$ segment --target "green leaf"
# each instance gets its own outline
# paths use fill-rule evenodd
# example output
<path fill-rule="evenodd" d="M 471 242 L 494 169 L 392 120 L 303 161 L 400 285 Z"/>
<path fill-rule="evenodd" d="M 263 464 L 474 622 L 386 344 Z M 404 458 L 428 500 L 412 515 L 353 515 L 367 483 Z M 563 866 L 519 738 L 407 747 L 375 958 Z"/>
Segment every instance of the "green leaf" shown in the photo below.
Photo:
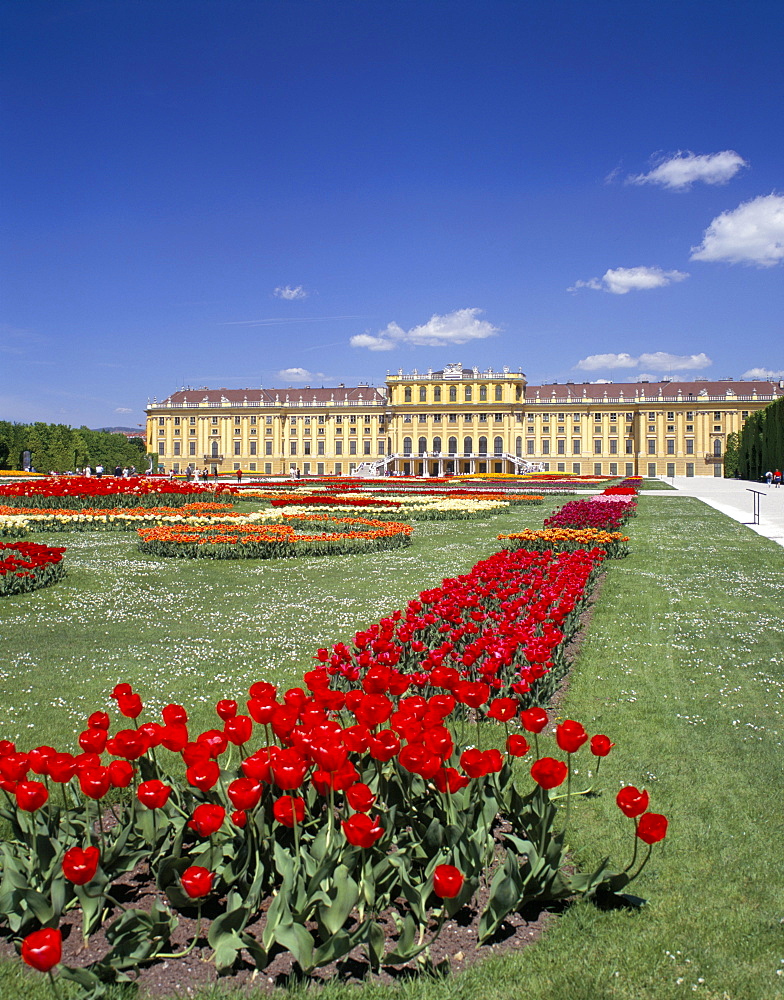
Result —
<path fill-rule="evenodd" d="M 278 924 L 274 931 L 274 939 L 293 955 L 304 973 L 310 972 L 313 967 L 313 949 L 314 943 L 311 935 L 301 923 Z"/>
<path fill-rule="evenodd" d="M 330 892 L 327 903 L 322 903 L 318 909 L 320 922 L 333 936 L 342 929 L 349 915 L 356 905 L 359 895 L 359 888 L 344 864 L 335 869 L 334 883 Z"/>

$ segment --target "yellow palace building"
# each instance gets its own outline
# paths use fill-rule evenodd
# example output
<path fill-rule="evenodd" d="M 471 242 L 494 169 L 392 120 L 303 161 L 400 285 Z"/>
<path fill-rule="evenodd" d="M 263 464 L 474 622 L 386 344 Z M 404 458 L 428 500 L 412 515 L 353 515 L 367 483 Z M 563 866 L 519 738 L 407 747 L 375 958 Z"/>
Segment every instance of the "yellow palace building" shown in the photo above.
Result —
<path fill-rule="evenodd" d="M 434 371 L 388 374 L 383 389 L 365 385 L 322 388 L 234 389 L 183 388 L 162 401 L 153 400 L 147 407 L 147 443 L 166 470 L 207 469 L 210 473 L 238 470 L 265 475 L 405 474 L 429 476 L 542 471 L 615 476 L 721 476 L 728 434 L 739 432 L 747 416 L 784 394 L 784 382 L 718 380 L 528 385 L 523 371 L 465 368 L 459 362 Z"/>

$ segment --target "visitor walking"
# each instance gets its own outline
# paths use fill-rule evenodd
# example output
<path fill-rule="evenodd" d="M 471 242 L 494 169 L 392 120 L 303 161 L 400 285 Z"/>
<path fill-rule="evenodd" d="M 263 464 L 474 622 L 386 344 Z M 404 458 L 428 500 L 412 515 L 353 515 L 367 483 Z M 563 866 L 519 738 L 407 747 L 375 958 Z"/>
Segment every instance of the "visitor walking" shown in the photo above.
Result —
<path fill-rule="evenodd" d="M 775 488 L 779 488 L 781 484 L 782 478 L 782 474 L 780 470 L 776 469 L 773 474 L 773 481 Z"/>
<path fill-rule="evenodd" d="M 238 485 L 239 484 L 241 483 L 242 477 L 242 470 L 238 468 L 236 475 Z"/>
<path fill-rule="evenodd" d="M 769 471 L 765 473 L 765 479 L 768 486 L 769 487 L 770 487 L 773 479 L 773 472 Z"/>

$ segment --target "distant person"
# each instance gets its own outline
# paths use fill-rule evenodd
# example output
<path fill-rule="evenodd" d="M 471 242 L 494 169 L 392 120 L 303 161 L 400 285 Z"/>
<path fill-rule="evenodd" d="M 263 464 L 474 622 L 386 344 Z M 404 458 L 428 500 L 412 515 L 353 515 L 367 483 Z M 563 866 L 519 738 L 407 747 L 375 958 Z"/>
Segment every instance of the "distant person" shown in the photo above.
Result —
<path fill-rule="evenodd" d="M 104 470 L 104 469 L 103 465 L 99 463 L 96 467 L 95 471 L 96 475 L 97 478 L 101 478 L 103 474 Z"/>
<path fill-rule="evenodd" d="M 781 484 L 782 478 L 782 474 L 780 470 L 776 469 L 773 474 L 773 481 L 775 488 L 779 488 Z"/>
<path fill-rule="evenodd" d="M 83 475 L 88 478 L 92 476 L 92 469 L 90 465 L 86 465 L 83 471 Z"/>
<path fill-rule="evenodd" d="M 216 481 L 217 481 L 219 477 L 218 471 L 216 466 L 213 470 L 213 476 Z"/>
<path fill-rule="evenodd" d="M 207 482 L 209 474 L 207 467 L 204 467 L 203 471 L 202 472 L 202 479 L 206 482 Z"/>
<path fill-rule="evenodd" d="M 114 476 L 119 479 L 122 475 L 122 467 L 118 465 L 117 467 L 116 465 L 114 472 Z"/>
<path fill-rule="evenodd" d="M 238 468 L 236 475 L 238 485 L 239 484 L 241 483 L 242 477 L 242 470 Z"/>
<path fill-rule="evenodd" d="M 765 473 L 765 479 L 768 486 L 769 487 L 770 487 L 773 479 L 773 472 L 769 471 Z"/>

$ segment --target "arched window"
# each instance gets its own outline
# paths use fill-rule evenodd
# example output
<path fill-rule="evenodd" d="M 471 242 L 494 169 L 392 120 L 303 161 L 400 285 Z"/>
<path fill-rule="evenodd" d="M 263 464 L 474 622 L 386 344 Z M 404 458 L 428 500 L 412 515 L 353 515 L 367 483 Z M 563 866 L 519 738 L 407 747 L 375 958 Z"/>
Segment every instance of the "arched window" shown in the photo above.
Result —
<path fill-rule="evenodd" d="M 487 387 L 483 384 L 480 388 L 480 401 L 487 401 Z"/>
<path fill-rule="evenodd" d="M 420 455 L 424 454 L 427 449 L 427 439 L 424 437 L 420 437 L 418 440 L 418 450 Z"/>
<path fill-rule="evenodd" d="M 448 440 L 448 451 L 450 455 L 457 454 L 457 437 L 450 437 Z"/>
<path fill-rule="evenodd" d="M 403 452 L 405 456 L 410 456 L 412 452 L 412 439 L 409 437 L 405 437 L 403 441 Z"/>
<path fill-rule="evenodd" d="M 479 438 L 479 455 L 487 455 L 487 439 L 484 435 Z"/>
<path fill-rule="evenodd" d="M 472 401 L 472 386 L 466 386 L 464 392 L 464 401 L 468 402 Z"/>
<path fill-rule="evenodd" d="M 412 390 L 409 386 L 404 389 L 404 402 L 408 403 L 412 401 Z"/>
<path fill-rule="evenodd" d="M 503 453 L 503 438 L 497 435 L 494 439 L 494 453 L 497 457 Z"/>
<path fill-rule="evenodd" d="M 502 387 L 500 384 L 495 386 L 495 401 L 502 401 Z"/>
<path fill-rule="evenodd" d="M 464 446 L 463 450 L 465 455 L 469 455 L 472 453 L 473 449 L 472 437 L 466 436 L 464 439 Z"/>
<path fill-rule="evenodd" d="M 722 453 L 722 443 L 720 439 L 715 439 L 713 447 L 713 451 L 714 457 L 721 457 Z"/>
<path fill-rule="evenodd" d="M 433 452 L 437 454 L 441 453 L 441 440 L 440 436 L 436 436 L 433 440 Z"/>
<path fill-rule="evenodd" d="M 449 401 L 454 402 L 457 400 L 457 386 L 450 386 L 449 391 Z"/>
<path fill-rule="evenodd" d="M 516 457 L 522 457 L 523 453 L 523 442 L 522 437 L 518 436 L 516 439 Z"/>
<path fill-rule="evenodd" d="M 219 456 L 219 445 L 217 440 L 213 440 L 211 444 L 211 457 L 216 458 Z"/>

